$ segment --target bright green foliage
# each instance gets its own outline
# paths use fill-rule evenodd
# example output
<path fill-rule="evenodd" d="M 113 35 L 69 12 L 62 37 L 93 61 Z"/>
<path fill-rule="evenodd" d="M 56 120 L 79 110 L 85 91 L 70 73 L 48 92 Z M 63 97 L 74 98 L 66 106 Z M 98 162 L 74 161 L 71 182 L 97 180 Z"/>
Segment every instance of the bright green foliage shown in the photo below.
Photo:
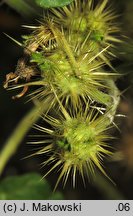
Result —
<path fill-rule="evenodd" d="M 35 0 L 38 5 L 44 8 L 57 7 L 63 7 L 63 6 L 68 4 L 72 2 L 74 0 Z"/>
<path fill-rule="evenodd" d="M 44 179 L 41 181 L 40 182 L 41 177 L 40 175 L 35 173 L 30 173 L 32 174 L 26 174 L 22 176 L 18 176 L 8 177 L 1 181 L 0 186 L 0 200 L 42 200 L 47 199 L 45 200 L 52 199 L 63 199 L 63 196 L 58 192 L 53 195 L 50 187 L 48 182 Z"/>

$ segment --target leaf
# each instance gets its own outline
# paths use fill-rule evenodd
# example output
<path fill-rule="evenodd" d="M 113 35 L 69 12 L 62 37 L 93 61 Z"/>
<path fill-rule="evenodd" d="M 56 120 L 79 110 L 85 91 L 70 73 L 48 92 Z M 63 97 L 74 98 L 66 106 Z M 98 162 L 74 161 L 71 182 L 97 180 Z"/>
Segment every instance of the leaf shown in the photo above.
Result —
<path fill-rule="evenodd" d="M 42 71 L 47 71 L 45 70 L 49 71 L 53 71 L 53 68 L 55 68 L 55 64 L 49 60 L 45 58 L 44 57 L 42 53 L 33 53 L 31 57 L 31 62 L 36 62 L 41 70 Z"/>
<path fill-rule="evenodd" d="M 41 180 L 42 177 L 39 174 L 35 173 L 29 173 L 31 174 L 27 174 L 20 176 L 18 176 L 8 177 L 2 181 L 1 180 L 0 187 L 0 200 L 40 200 L 56 199 L 62 199 L 63 197 L 61 193 L 57 192 L 54 193 L 56 194 L 53 194 L 49 184 L 46 180 L 46 179 Z"/>
<path fill-rule="evenodd" d="M 41 52 L 39 53 L 35 52 L 37 53 L 32 53 L 31 58 L 31 62 L 35 62 L 39 64 L 40 64 L 44 63 L 45 59 Z"/>
<path fill-rule="evenodd" d="M 62 7 L 71 3 L 73 0 L 35 0 L 37 4 L 41 7 L 45 8 L 56 7 Z"/>

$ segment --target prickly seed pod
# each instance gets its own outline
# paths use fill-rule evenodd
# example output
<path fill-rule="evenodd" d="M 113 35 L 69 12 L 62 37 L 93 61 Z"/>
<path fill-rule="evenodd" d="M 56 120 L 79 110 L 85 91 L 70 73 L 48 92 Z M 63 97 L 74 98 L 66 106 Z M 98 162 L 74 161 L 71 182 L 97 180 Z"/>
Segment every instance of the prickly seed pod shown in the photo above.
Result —
<path fill-rule="evenodd" d="M 39 67 L 40 67 L 42 76 L 42 80 L 38 81 L 38 85 L 41 85 L 40 92 L 36 94 L 38 98 L 42 97 L 46 95 L 51 94 L 55 92 L 61 101 L 65 101 L 65 105 L 69 100 L 74 106 L 78 106 L 81 100 L 86 101 L 93 100 L 105 105 L 109 106 L 113 98 L 108 94 L 109 90 L 108 86 L 106 84 L 107 79 L 114 75 L 110 73 L 105 72 L 102 67 L 103 63 L 94 59 L 94 57 L 89 59 L 89 56 L 85 55 L 81 58 L 77 58 L 75 62 L 76 66 L 71 65 L 69 61 L 66 57 L 62 51 L 50 56 L 45 59 L 41 54 L 37 54 L 32 55 L 33 59 L 32 60 L 38 63 Z"/>
<path fill-rule="evenodd" d="M 53 18 L 49 13 L 44 23 L 42 23 L 33 33 L 33 38 L 28 41 L 32 44 L 32 40 L 38 41 L 38 46 L 41 47 L 39 61 L 37 57 L 38 53 L 34 53 L 32 61 L 36 61 L 40 68 L 43 79 L 41 82 L 37 82 L 43 86 L 39 92 L 38 97 L 46 96 L 49 91 L 50 95 L 54 89 L 60 99 L 68 101 L 71 100 L 74 105 L 78 104 L 81 96 L 82 99 L 88 98 L 107 105 L 112 101 L 108 93 L 109 89 L 106 85 L 106 80 L 114 74 L 104 72 L 103 67 L 104 64 L 111 66 L 109 54 L 111 54 L 110 50 L 111 42 L 118 42 L 116 38 L 112 35 L 119 29 L 112 23 L 115 16 L 111 10 L 107 8 L 107 0 L 103 0 L 100 5 L 94 6 L 94 1 L 86 1 L 82 3 L 78 0 L 60 10 L 52 9 Z"/>
<path fill-rule="evenodd" d="M 35 155 L 45 154 L 49 157 L 46 161 L 41 164 L 46 167 L 47 163 L 53 165 L 46 175 L 51 172 L 55 169 L 59 170 L 60 174 L 55 187 L 56 188 L 60 180 L 63 179 L 65 185 L 67 181 L 69 175 L 72 174 L 73 186 L 75 186 L 76 173 L 80 173 L 84 182 L 85 176 L 88 176 L 88 178 L 93 177 L 94 173 L 95 167 L 97 167 L 106 175 L 102 167 L 102 162 L 105 155 L 109 155 L 112 153 L 108 149 L 107 141 L 111 138 L 108 134 L 108 127 L 110 123 L 107 115 L 98 117 L 99 114 L 96 114 L 96 110 L 88 111 L 88 106 L 86 106 L 85 110 L 78 110 L 78 112 L 74 111 L 70 111 L 70 115 L 63 107 L 62 109 L 62 113 L 56 118 L 48 115 L 43 118 L 50 125 L 51 125 L 50 129 L 40 126 L 36 126 L 37 129 L 44 133 L 47 139 L 41 141 L 41 146 L 40 150 L 35 153 Z M 35 142 L 36 147 L 40 142 Z"/>
<path fill-rule="evenodd" d="M 51 17 L 50 13 L 45 17 L 45 21 L 37 27 L 32 27 L 34 30 L 30 37 L 24 42 L 25 48 L 31 57 L 31 61 L 37 63 L 37 67 L 39 67 L 41 72 L 41 81 L 25 84 L 28 85 L 38 85 L 42 87 L 32 94 L 38 96 L 38 98 L 51 94 L 55 91 L 58 96 L 61 100 L 66 100 L 66 105 L 69 98 L 76 107 L 80 101 L 80 98 L 94 101 L 93 100 L 108 106 L 112 99 L 108 93 L 109 89 L 106 84 L 106 80 L 111 78 L 113 74 L 104 71 L 103 66 L 106 64 L 110 65 L 110 58 L 107 59 L 107 54 L 111 45 L 106 42 L 106 38 L 101 41 L 105 41 L 103 45 L 99 47 L 99 41 L 101 37 L 101 29 L 105 34 L 105 28 L 107 28 L 107 32 L 112 30 L 108 30 L 113 28 L 111 22 L 114 17 L 110 16 L 110 11 L 106 10 L 107 1 L 103 0 L 102 3 L 97 6 L 93 7 L 93 1 L 88 1 L 82 2 L 79 0 L 75 0 L 71 5 L 58 10 L 53 9 L 53 13 L 55 16 Z M 96 42 L 92 40 L 92 34 L 95 30 Z M 77 14 L 80 19 L 80 24 L 77 29 L 76 23 L 78 23 L 77 18 Z M 96 19 L 100 20 L 100 29 Z M 65 25 L 71 21 L 70 25 Z M 73 18 L 72 13 L 76 14 Z M 58 19 L 60 19 L 60 24 L 59 26 Z M 110 31 L 108 35 L 109 38 Z"/>
<path fill-rule="evenodd" d="M 47 13 L 43 20 L 42 20 L 38 26 L 26 26 L 34 30 L 29 39 L 25 42 L 30 49 L 35 43 L 37 47 L 41 47 L 45 52 L 49 52 L 54 49 L 58 46 L 58 42 L 56 40 L 56 33 L 55 28 L 57 27 L 59 30 L 64 32 L 69 42 L 71 41 L 71 46 L 75 47 L 76 53 L 79 47 L 81 52 L 83 48 L 93 56 L 100 52 L 102 50 L 107 47 L 113 47 L 115 42 L 116 43 L 121 41 L 117 38 L 116 34 L 120 31 L 115 19 L 117 17 L 113 11 L 108 6 L 108 0 L 104 0 L 100 1 L 97 5 L 94 0 L 88 0 L 81 2 L 81 0 L 76 0 L 70 4 L 60 9 L 51 9 L 51 11 Z M 110 48 L 105 50 L 107 51 L 98 56 L 103 59 L 109 66 L 109 58 L 114 55 L 113 51 Z"/>
<path fill-rule="evenodd" d="M 48 16 L 44 22 L 43 20 L 43 23 L 40 21 L 38 26 L 23 26 L 25 27 L 33 31 L 29 37 L 24 37 L 24 45 L 29 52 L 30 52 L 29 54 L 33 53 L 32 52 L 40 50 L 46 52 L 50 52 L 56 48 L 57 47 L 56 36 L 52 30 L 53 21 L 48 19 Z M 56 28 L 56 27 L 57 26 L 53 27 Z"/>
<path fill-rule="evenodd" d="M 61 9 L 54 9 L 46 16 L 44 21 L 39 23 L 39 25 L 30 27 L 33 31 L 30 36 L 24 38 L 24 58 L 28 59 L 24 64 L 24 70 L 18 71 L 15 75 L 11 73 L 7 80 L 6 85 L 16 80 L 16 75 L 25 79 L 28 83 L 15 86 L 15 88 L 24 86 L 24 89 L 19 96 L 23 95 L 28 86 L 36 86 L 36 90 L 28 94 L 32 99 L 37 98 L 36 103 L 45 105 L 49 100 L 50 104 L 48 109 L 42 119 L 49 124 L 49 128 L 44 126 L 36 126 L 44 135 L 45 139 L 34 143 L 39 149 L 34 155 L 46 154 L 48 158 L 42 165 L 52 164 L 52 168 L 46 173 L 46 175 L 55 169 L 59 169 L 60 173 L 59 177 L 57 181 L 56 187 L 62 178 L 65 185 L 70 174 L 73 176 L 73 185 L 75 185 L 76 173 L 80 173 L 84 182 L 86 174 L 89 178 L 93 176 L 95 167 L 99 168 L 106 176 L 102 166 L 103 159 L 105 155 L 110 155 L 111 153 L 108 149 L 108 145 L 107 140 L 112 138 L 108 134 L 108 130 L 114 118 L 119 100 L 119 95 L 116 86 L 112 80 L 118 74 L 109 72 L 105 69 L 107 65 L 111 66 L 110 59 L 114 54 L 110 48 L 114 46 L 113 43 L 118 41 L 114 35 L 118 30 L 113 21 L 115 17 L 111 10 L 107 6 L 107 0 L 103 0 L 98 3 L 92 0 L 76 0 L 71 4 Z M 32 69 L 31 80 L 27 79 L 27 69 Z M 38 75 L 32 81 L 32 75 Z M 52 115 L 53 110 L 58 113 Z"/>
<path fill-rule="evenodd" d="M 112 47 L 117 43 L 121 41 L 118 37 L 117 35 L 120 31 L 120 30 L 116 21 L 117 16 L 116 16 L 114 11 L 108 6 L 108 0 L 102 0 L 98 3 L 97 3 L 93 0 L 87 0 L 82 2 L 82 4 L 80 0 L 75 0 L 70 6 L 66 6 L 62 9 L 57 10 L 52 8 L 52 12 L 55 17 L 54 21 L 57 23 L 61 23 L 71 32 L 71 36 L 76 39 L 76 38 L 78 34 L 78 42 L 77 46 L 81 46 L 79 45 L 83 43 L 83 41 L 86 41 L 85 45 L 87 46 L 92 54 L 92 56 L 103 49 L 108 46 Z M 110 58 L 115 55 L 112 49 L 108 49 L 107 51 L 100 56 L 105 62 L 109 64 L 109 58 L 107 62 L 107 57 Z M 76 44 L 76 40 L 72 40 L 75 41 Z"/>

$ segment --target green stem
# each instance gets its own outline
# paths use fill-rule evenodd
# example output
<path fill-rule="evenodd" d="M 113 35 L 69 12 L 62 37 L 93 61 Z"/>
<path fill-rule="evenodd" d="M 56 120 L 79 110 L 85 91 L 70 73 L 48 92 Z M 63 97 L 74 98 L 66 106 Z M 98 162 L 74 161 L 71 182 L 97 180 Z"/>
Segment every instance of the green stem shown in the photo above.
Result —
<path fill-rule="evenodd" d="M 27 18 L 31 18 L 37 15 L 37 10 L 32 7 L 31 4 L 29 4 L 23 0 L 5 0 L 4 2 L 14 9 L 18 12 L 24 17 Z"/>
<path fill-rule="evenodd" d="M 59 37 L 60 39 L 65 52 L 66 53 L 68 57 L 72 68 L 76 76 L 78 76 L 78 74 L 79 68 L 74 56 L 72 51 L 68 43 L 63 34 L 60 34 Z"/>
<path fill-rule="evenodd" d="M 66 54 L 69 59 L 70 64 L 73 70 L 73 72 L 75 76 L 79 76 L 79 67 L 75 58 L 73 54 L 73 52 L 70 47 L 65 37 L 62 32 L 58 31 L 57 29 L 55 30 L 53 26 L 50 24 L 51 29 L 53 33 L 53 34 L 57 36 L 56 39 L 58 42 L 58 44 L 61 44 L 61 46 L 63 49 L 63 50 Z"/>
<path fill-rule="evenodd" d="M 1 174 L 6 164 L 11 157 L 16 151 L 19 145 L 22 141 L 24 137 L 35 122 L 37 121 L 41 114 L 47 111 L 48 107 L 51 102 L 50 98 L 48 98 L 44 101 L 46 102 L 42 102 L 35 106 L 33 108 L 21 121 L 16 128 L 4 146 L 4 147 L 0 153 L 0 174 Z"/>

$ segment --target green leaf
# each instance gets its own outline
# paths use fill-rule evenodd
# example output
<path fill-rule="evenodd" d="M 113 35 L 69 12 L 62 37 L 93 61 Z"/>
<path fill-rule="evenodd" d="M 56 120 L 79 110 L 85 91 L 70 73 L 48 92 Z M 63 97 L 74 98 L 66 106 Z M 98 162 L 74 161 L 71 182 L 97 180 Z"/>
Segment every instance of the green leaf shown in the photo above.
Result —
<path fill-rule="evenodd" d="M 35 0 L 37 4 L 41 7 L 45 8 L 56 7 L 62 7 L 71 3 L 73 0 Z"/>
<path fill-rule="evenodd" d="M 53 71 L 53 68 L 55 68 L 55 64 L 48 59 L 44 58 L 43 54 L 41 53 L 33 53 L 31 57 L 31 62 L 36 62 L 41 70 L 42 71 Z"/>
<path fill-rule="evenodd" d="M 39 52 L 34 52 L 33 54 L 32 52 L 31 58 L 31 62 L 35 62 L 39 64 L 40 64 L 44 63 L 45 59 L 42 53 L 41 52 L 37 53 Z"/>
<path fill-rule="evenodd" d="M 20 176 L 7 177 L 7 178 L 0 182 L 0 200 L 43 200 L 47 199 L 47 200 L 52 198 L 53 199 L 62 199 L 63 197 L 61 193 L 57 192 L 56 192 L 53 194 L 49 184 L 46 180 L 46 179 L 41 180 L 42 177 L 39 174 L 35 173 L 29 173 L 31 174 L 27 174 Z"/>

